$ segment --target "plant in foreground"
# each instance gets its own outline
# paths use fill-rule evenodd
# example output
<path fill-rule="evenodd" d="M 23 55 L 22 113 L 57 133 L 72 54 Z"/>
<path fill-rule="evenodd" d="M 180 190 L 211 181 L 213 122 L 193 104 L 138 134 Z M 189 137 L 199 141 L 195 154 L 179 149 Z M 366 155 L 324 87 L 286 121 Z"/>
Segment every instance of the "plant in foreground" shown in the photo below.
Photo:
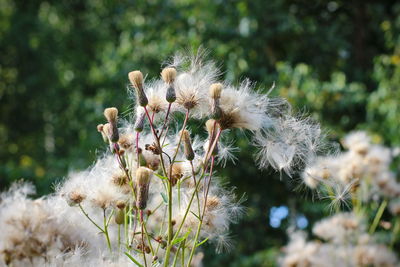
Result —
<path fill-rule="evenodd" d="M 134 264 L 140 266 L 196 266 L 201 264 L 201 245 L 208 241 L 216 244 L 217 251 L 230 248 L 229 225 L 237 221 L 243 210 L 232 189 L 226 188 L 219 182 L 215 168 L 219 164 L 223 167 L 226 160 L 233 159 L 231 144 L 225 137 L 227 132 L 234 130 L 248 131 L 258 152 L 256 156 L 258 165 L 263 168 L 271 166 L 290 175 L 297 167 L 313 161 L 318 151 L 321 132 L 318 125 L 306 119 L 293 115 L 290 106 L 285 100 L 257 92 L 250 81 L 245 80 L 237 86 L 219 80 L 220 73 L 213 62 L 204 61 L 203 55 L 193 56 L 176 55 L 161 72 L 161 79 L 145 81 L 142 73 L 136 69 L 128 74 L 130 84 L 129 89 L 136 102 L 134 121 L 120 119 L 117 107 L 108 108 L 103 112 L 107 123 L 98 125 L 97 129 L 107 144 L 107 151 L 87 170 L 71 174 L 58 186 L 55 194 L 36 200 L 27 199 L 27 185 L 16 186 L 9 192 L 2 195 L 0 224 L 7 230 L 0 242 L 0 250 L 3 262 L 14 266 L 43 265 L 125 266 Z M 189 122 L 203 125 L 206 137 L 193 136 L 189 128 Z M 38 210 L 36 215 L 25 216 L 33 207 Z"/>
<path fill-rule="evenodd" d="M 305 233 L 301 232 L 290 233 L 291 240 L 284 250 L 285 254 L 279 262 L 284 266 L 398 266 L 399 262 L 396 255 L 391 249 L 398 239 L 400 234 L 400 185 L 396 180 L 396 175 L 390 168 L 392 161 L 395 156 L 395 150 L 371 142 L 370 137 L 364 132 L 352 132 L 343 139 L 343 145 L 348 151 L 329 156 L 317 157 L 315 161 L 307 166 L 302 175 L 304 183 L 315 191 L 318 197 L 329 200 L 331 209 L 338 213 L 331 217 L 320 221 L 313 227 L 313 234 L 321 240 L 307 242 Z M 391 214 L 390 220 L 382 219 L 387 205 Z M 379 226 L 383 230 L 378 234 L 376 233 Z M 372 219 L 368 216 L 372 214 Z"/>

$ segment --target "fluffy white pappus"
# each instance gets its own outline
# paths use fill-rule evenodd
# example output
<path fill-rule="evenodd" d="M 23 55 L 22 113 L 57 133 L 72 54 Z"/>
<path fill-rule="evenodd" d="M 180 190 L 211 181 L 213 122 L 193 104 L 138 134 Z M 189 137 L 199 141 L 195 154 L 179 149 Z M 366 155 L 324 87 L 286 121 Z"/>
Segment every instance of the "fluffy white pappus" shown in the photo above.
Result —
<path fill-rule="evenodd" d="M 307 164 L 302 176 L 304 181 L 309 187 L 317 190 L 320 188 L 319 184 L 326 185 L 335 192 L 335 196 L 331 195 L 327 197 L 339 203 L 343 200 L 347 200 L 356 192 L 358 198 L 362 201 L 367 201 L 375 197 L 383 196 L 391 198 L 395 198 L 400 196 L 400 184 L 396 180 L 396 175 L 389 169 L 393 159 L 392 149 L 380 145 L 368 143 L 371 139 L 363 132 L 357 132 L 345 137 L 346 142 L 351 142 L 348 140 L 357 140 L 352 142 L 359 148 L 339 153 L 333 156 L 318 156 L 314 161 Z"/>
<path fill-rule="evenodd" d="M 371 140 L 367 133 L 363 131 L 357 131 L 349 134 L 345 137 L 343 138 L 342 143 L 344 147 L 351 151 L 362 154 L 366 153 L 371 143 Z"/>
<path fill-rule="evenodd" d="M 234 141 L 233 140 L 229 140 L 225 138 L 222 138 L 218 143 L 218 147 L 217 164 L 220 164 L 224 169 L 227 163 L 227 162 L 231 162 L 235 165 L 237 158 L 235 154 L 239 152 L 240 150 L 239 148 L 234 145 Z"/>
<path fill-rule="evenodd" d="M 75 201 L 75 205 L 80 203 L 85 204 L 87 203 L 95 207 L 106 209 L 111 207 L 115 207 L 115 204 L 120 201 L 127 201 L 131 194 L 126 194 L 123 189 L 113 182 L 113 177 L 116 174 L 121 172 L 115 155 L 107 155 L 107 154 L 98 160 L 92 167 L 85 171 L 71 174 L 66 179 L 62 185 L 58 186 L 57 191 L 66 198 L 69 203 L 73 202 L 77 194 L 82 194 L 83 199 L 81 200 Z"/>
<path fill-rule="evenodd" d="M 173 85 L 176 91 L 176 103 L 180 106 L 182 111 L 186 112 L 187 109 L 191 109 L 190 116 L 197 118 L 201 118 L 209 114 L 210 108 L 208 97 L 209 88 L 213 83 L 217 82 L 217 79 L 220 75 L 220 71 L 212 61 L 204 61 L 205 54 L 200 51 L 198 53 L 192 56 L 178 55 L 175 56 L 171 64 L 169 65 L 178 69 L 178 74 Z"/>
<path fill-rule="evenodd" d="M 145 90 L 148 100 L 147 109 L 152 117 L 154 113 L 154 122 L 164 118 L 165 116 L 164 114 L 167 110 L 169 104 L 166 99 L 167 85 L 161 80 L 155 80 L 145 84 Z"/>
<path fill-rule="evenodd" d="M 85 239 L 85 233 L 80 234 L 83 229 L 80 225 L 71 225 L 61 218 L 59 214 L 54 212 L 54 204 L 53 197 L 49 198 L 42 198 L 34 200 L 27 198 L 27 194 L 32 192 L 32 186 L 27 184 L 14 184 L 9 191 L 1 194 L 0 215 L 0 226 L 2 230 L 0 233 L 0 265 L 25 266 L 43 266 L 51 259 L 68 251 L 79 251 L 83 249 L 87 250 L 87 243 Z"/>
<path fill-rule="evenodd" d="M 342 266 L 356 267 L 359 266 L 398 266 L 398 260 L 395 254 L 387 247 L 381 244 L 375 243 L 374 238 L 365 232 L 365 226 L 360 218 L 358 218 L 352 213 L 341 213 L 327 219 L 324 219 L 313 227 L 313 233 L 323 239 L 323 242 L 319 241 L 307 241 L 306 233 L 298 231 L 290 234 L 290 242 L 284 248 L 284 254 L 279 260 L 280 265 L 285 267 L 296 266 L 329 266 L 327 267 Z"/>
<path fill-rule="evenodd" d="M 321 132 L 318 124 L 313 123 L 309 119 L 297 118 L 290 115 L 287 115 L 275 120 L 273 126 L 257 132 L 254 137 L 253 142 L 258 149 L 256 156 L 257 163 L 260 168 L 266 168 L 270 166 L 279 171 L 283 171 L 290 177 L 296 167 L 310 161 L 315 158 L 319 146 L 318 142 L 322 141 L 321 136 Z"/>
<path fill-rule="evenodd" d="M 327 241 L 330 241 L 334 243 L 352 242 L 355 243 L 357 242 L 360 235 L 365 232 L 365 227 L 360 218 L 353 213 L 339 213 L 331 217 L 322 220 L 316 223 L 313 228 L 313 233 L 319 237 Z"/>
<path fill-rule="evenodd" d="M 271 118 L 267 112 L 269 108 L 270 101 L 267 95 L 256 92 L 253 85 L 247 78 L 237 88 L 231 85 L 221 91 L 220 106 L 222 110 L 222 116 L 218 121 L 222 129 L 236 128 L 243 129 L 247 129 L 252 131 L 256 131 L 271 125 Z"/>
<path fill-rule="evenodd" d="M 286 267 L 299 266 L 311 266 L 314 261 L 315 254 L 318 252 L 320 245 L 316 242 L 307 242 L 306 237 L 306 233 L 299 231 L 290 234 L 290 241 L 288 245 L 284 247 L 285 256 L 280 258 L 279 261 L 280 266 Z"/>

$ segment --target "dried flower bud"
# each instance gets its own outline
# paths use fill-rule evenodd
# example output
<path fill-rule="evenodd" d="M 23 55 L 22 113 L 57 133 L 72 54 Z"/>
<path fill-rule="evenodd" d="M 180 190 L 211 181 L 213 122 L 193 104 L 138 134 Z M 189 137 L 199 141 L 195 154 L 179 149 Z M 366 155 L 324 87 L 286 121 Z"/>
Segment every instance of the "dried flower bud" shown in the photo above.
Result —
<path fill-rule="evenodd" d="M 175 89 L 173 85 L 174 82 L 176 77 L 176 72 L 175 68 L 167 67 L 166 69 L 165 67 L 161 73 L 162 79 L 163 79 L 165 83 L 169 85 L 168 89 L 167 87 L 166 98 L 167 102 L 171 103 L 175 102 L 176 98 L 176 94 Z"/>
<path fill-rule="evenodd" d="M 146 254 L 150 254 L 151 252 L 150 247 L 149 246 L 145 246 L 145 250 L 144 248 Z"/>
<path fill-rule="evenodd" d="M 117 125 L 117 121 L 118 111 L 117 109 L 113 107 L 114 108 L 106 108 L 104 111 L 104 115 L 108 121 L 109 126 L 109 133 L 107 133 L 111 142 L 115 143 L 118 142 L 119 138 L 119 134 Z M 104 128 L 105 124 L 103 127 L 103 131 L 104 129 Z"/>
<path fill-rule="evenodd" d="M 107 135 L 104 130 L 104 126 L 103 124 L 99 124 L 98 126 L 97 124 L 97 131 L 101 133 L 103 140 L 106 143 L 108 143 L 109 140 Z"/>
<path fill-rule="evenodd" d="M 120 225 L 124 223 L 125 212 L 124 209 L 117 209 L 115 213 L 114 218 L 116 224 Z"/>
<path fill-rule="evenodd" d="M 166 67 L 168 68 L 164 68 L 161 73 L 162 78 L 166 84 L 172 84 L 175 80 L 177 74 L 176 69 L 171 67 Z"/>
<path fill-rule="evenodd" d="M 101 133 L 102 131 L 103 133 L 103 126 L 105 125 L 101 124 L 98 124 L 97 127 L 97 131 Z"/>
<path fill-rule="evenodd" d="M 150 179 L 152 172 L 150 169 L 143 167 L 139 167 L 136 172 L 136 177 L 137 191 L 138 189 L 137 195 L 137 199 L 136 204 L 138 208 L 142 210 L 146 208 L 148 196 L 148 192 Z"/>
<path fill-rule="evenodd" d="M 136 70 L 138 71 L 133 71 L 128 74 L 129 79 L 132 85 L 135 89 L 137 96 L 139 105 L 143 107 L 144 107 L 148 104 L 148 100 L 147 97 L 144 92 L 143 85 L 143 75 L 140 71 Z"/>
<path fill-rule="evenodd" d="M 106 108 L 104 111 L 104 115 L 107 120 L 109 123 L 113 122 L 117 120 L 118 113 L 118 109 L 114 107 L 110 107 L 112 108 Z"/>
<path fill-rule="evenodd" d="M 212 99 L 219 99 L 221 96 L 221 94 L 223 86 L 221 83 L 215 83 L 211 85 L 209 91 L 210 95 Z"/>
<path fill-rule="evenodd" d="M 143 108 L 141 108 L 137 110 L 136 120 L 134 126 L 134 128 L 136 132 L 140 132 L 143 131 L 145 118 L 145 113 Z"/>
<path fill-rule="evenodd" d="M 211 147 L 213 144 L 216 137 L 218 131 L 220 127 L 218 123 L 213 119 L 209 119 L 206 123 L 206 127 L 207 131 L 209 134 L 208 146 Z M 212 155 L 217 155 L 218 153 L 218 144 L 216 144 L 212 152 Z"/>
<path fill-rule="evenodd" d="M 191 161 L 194 159 L 195 155 L 191 144 L 190 135 L 188 131 L 187 130 L 183 130 L 181 134 L 182 134 L 182 138 L 184 143 L 184 153 L 187 160 Z"/>
<path fill-rule="evenodd" d="M 221 108 L 219 103 L 219 99 L 214 99 L 212 104 L 211 111 L 211 117 L 214 119 L 218 120 L 222 118 L 223 114 L 223 112 Z"/>

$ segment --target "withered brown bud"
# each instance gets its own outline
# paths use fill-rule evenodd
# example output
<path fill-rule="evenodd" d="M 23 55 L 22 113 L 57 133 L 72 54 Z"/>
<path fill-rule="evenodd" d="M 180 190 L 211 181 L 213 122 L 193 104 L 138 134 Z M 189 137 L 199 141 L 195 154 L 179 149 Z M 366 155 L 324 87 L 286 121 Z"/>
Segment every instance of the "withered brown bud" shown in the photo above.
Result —
<path fill-rule="evenodd" d="M 186 130 L 184 130 L 181 132 L 184 145 L 184 154 L 187 160 L 191 161 L 194 159 L 195 155 L 191 144 L 190 135 L 188 131 Z"/>
<path fill-rule="evenodd" d="M 128 74 L 129 79 L 132 85 L 135 89 L 139 105 L 143 107 L 144 107 L 148 104 L 148 100 L 143 88 L 143 75 L 140 71 L 136 70 L 138 71 L 133 71 Z"/>

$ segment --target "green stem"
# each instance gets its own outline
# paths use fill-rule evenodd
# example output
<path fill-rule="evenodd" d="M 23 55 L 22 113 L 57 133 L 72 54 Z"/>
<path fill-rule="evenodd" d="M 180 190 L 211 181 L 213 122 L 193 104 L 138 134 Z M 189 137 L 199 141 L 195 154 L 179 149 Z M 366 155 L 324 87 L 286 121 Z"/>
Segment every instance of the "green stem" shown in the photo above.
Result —
<path fill-rule="evenodd" d="M 369 230 L 369 234 L 373 234 L 375 231 L 381 218 L 386 207 L 388 202 L 387 202 L 386 198 L 381 204 L 376 214 L 372 224 Z"/>
<path fill-rule="evenodd" d="M 390 246 L 392 249 L 394 245 L 397 240 L 398 236 L 399 238 L 398 234 L 400 230 L 400 218 L 396 218 L 394 227 L 393 228 L 393 232 L 390 244 Z"/>
<path fill-rule="evenodd" d="M 171 249 L 171 245 L 173 238 L 172 215 L 172 183 L 171 179 L 172 175 L 172 168 L 178 153 L 182 139 L 183 135 L 183 131 L 186 127 L 187 122 L 189 117 L 189 108 L 186 113 L 181 132 L 180 133 L 180 137 L 173 157 L 169 168 L 168 183 L 168 238 L 167 242 L 166 253 L 164 262 L 164 266 L 167 267 L 169 263 L 170 253 Z"/>
<path fill-rule="evenodd" d="M 201 228 L 206 210 L 207 198 L 211 181 L 213 169 L 214 161 L 214 156 L 211 156 L 211 163 L 209 176 L 209 180 L 207 185 L 207 189 L 204 188 L 203 190 L 206 190 L 204 202 L 203 207 L 203 211 L 200 218 L 200 222 L 199 222 L 195 237 L 192 249 L 190 255 L 189 260 L 187 266 L 190 267 L 190 265 L 194 255 L 196 249 L 197 243 L 201 229 Z"/>
<path fill-rule="evenodd" d="M 82 212 L 90 222 L 96 226 L 101 232 L 105 232 L 104 231 L 97 223 L 93 221 L 85 211 L 81 205 L 82 204 L 78 204 L 79 207 Z"/>
<path fill-rule="evenodd" d="M 111 252 L 112 252 L 111 243 L 108 232 L 108 226 L 106 214 L 106 210 L 104 208 L 103 210 L 103 217 L 104 229 L 103 233 L 105 234 L 107 242 L 108 247 L 110 251 Z"/>

